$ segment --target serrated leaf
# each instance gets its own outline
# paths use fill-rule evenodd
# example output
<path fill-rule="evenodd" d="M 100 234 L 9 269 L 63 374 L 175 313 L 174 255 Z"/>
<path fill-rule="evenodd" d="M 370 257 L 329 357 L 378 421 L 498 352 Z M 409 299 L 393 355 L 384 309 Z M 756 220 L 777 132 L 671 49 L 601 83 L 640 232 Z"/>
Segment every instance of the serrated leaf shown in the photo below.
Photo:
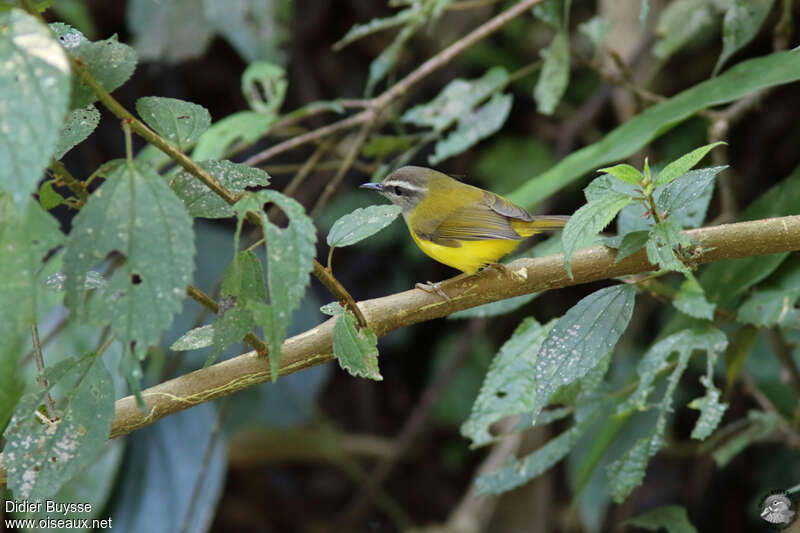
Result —
<path fill-rule="evenodd" d="M 95 129 L 99 123 L 100 119 L 100 114 L 94 105 L 91 104 L 85 107 L 73 110 L 68 114 L 62 127 L 53 157 L 58 160 L 62 158 L 66 153 L 89 136 Z"/>
<path fill-rule="evenodd" d="M 266 61 L 255 61 L 246 68 L 241 79 L 241 90 L 251 109 L 259 113 L 277 114 L 284 101 L 288 87 L 285 68 Z"/>
<path fill-rule="evenodd" d="M 706 212 L 711 198 L 713 194 L 716 175 L 728 166 L 718 166 L 694 170 L 690 170 L 661 189 L 657 189 L 654 196 L 657 208 L 669 219 L 672 224 L 684 228 L 691 228 L 700 226 L 705 218 Z"/>
<path fill-rule="evenodd" d="M 526 413 L 533 409 L 536 386 L 534 375 L 537 357 L 542 344 L 556 322 L 552 321 L 546 325 L 541 325 L 532 318 L 527 318 L 517 328 L 512 336 L 506 341 L 492 361 L 470 415 L 461 428 L 461 434 L 472 441 L 472 447 L 482 446 L 492 441 L 492 437 L 488 430 L 491 424 L 507 416 Z"/>
<path fill-rule="evenodd" d="M 110 93 L 127 81 L 134 72 L 137 61 L 137 55 L 133 48 L 119 42 L 116 35 L 103 41 L 92 42 L 87 40 L 81 32 L 65 24 L 53 22 L 50 26 L 67 53 L 81 62 L 98 82 Z M 98 98 L 77 74 L 73 79 L 70 106 L 71 110 L 84 107 L 95 102 Z"/>
<path fill-rule="evenodd" d="M 653 264 L 664 270 L 678 271 L 687 275 L 691 274 L 691 270 L 678 257 L 676 249 L 677 245 L 683 245 L 688 246 L 690 242 L 687 236 L 684 234 L 668 220 L 663 221 L 654 225 L 650 232 L 649 238 L 646 244 L 646 249 L 648 260 Z"/>
<path fill-rule="evenodd" d="M 673 304 L 677 309 L 690 316 L 703 319 L 713 320 L 716 306 L 708 301 L 702 288 L 694 276 L 690 275 L 682 284 L 673 302 Z"/>
<path fill-rule="evenodd" d="M 0 342 L 13 340 L 20 334 L 29 335 L 29 328 L 35 321 L 42 296 L 44 276 L 42 272 L 43 259 L 50 250 L 61 243 L 64 237 L 59 228 L 58 222 L 41 208 L 34 199 L 30 199 L 24 209 L 18 209 L 12 201 L 10 195 L 0 193 L 0 273 L 0 302 L 4 303 L 0 308 Z"/>
<path fill-rule="evenodd" d="M 178 339 L 170 346 L 170 350 L 177 351 L 185 351 L 198 349 L 207 347 L 212 345 L 214 336 L 213 325 L 210 324 L 191 329 Z"/>
<path fill-rule="evenodd" d="M 161 61 L 169 63 L 178 63 L 199 57 L 204 53 L 214 35 L 211 22 L 206 17 L 204 11 L 197 0 L 172 0 L 166 3 L 149 0 L 132 0 L 126 3 L 126 20 L 134 36 L 134 45 L 143 61 Z"/>
<path fill-rule="evenodd" d="M 691 434 L 691 438 L 700 440 L 704 440 L 716 429 L 729 405 L 720 401 L 721 392 L 714 386 L 712 381 L 706 376 L 702 376 L 701 381 L 706 388 L 706 394 L 702 397 L 695 399 L 687 405 L 691 408 L 700 410 L 701 414 L 695 425 Z"/>
<path fill-rule="evenodd" d="M 608 465 L 607 472 L 609 479 L 609 492 L 615 502 L 623 502 L 632 490 L 641 484 L 644 478 L 646 467 L 650 457 L 651 440 L 648 436 L 637 440 L 633 447 L 621 457 Z"/>
<path fill-rule="evenodd" d="M 625 234 L 621 239 L 615 259 L 615 263 L 639 251 L 645 245 L 649 238 L 649 231 L 635 231 Z"/>
<path fill-rule="evenodd" d="M 160 135 L 181 150 L 187 150 L 207 130 L 211 122 L 210 113 L 202 106 L 177 99 L 162 97 L 141 97 L 136 102 L 136 108 L 137 112 L 147 124 Z"/>
<path fill-rule="evenodd" d="M 331 316 L 337 316 L 343 314 L 344 308 L 337 302 L 331 302 L 320 307 L 320 312 L 326 315 Z"/>
<path fill-rule="evenodd" d="M 576 250 L 593 245 L 599 242 L 597 234 L 605 228 L 623 207 L 631 201 L 632 197 L 619 193 L 610 192 L 606 195 L 593 200 L 584 205 L 575 212 L 566 223 L 562 235 L 565 268 L 572 278 L 570 259 Z"/>
<path fill-rule="evenodd" d="M 598 172 L 602 172 L 611 175 L 620 180 L 629 184 L 636 186 L 640 185 L 643 179 L 642 173 L 632 166 L 627 164 L 619 164 L 612 167 L 603 168 L 598 170 Z"/>
<path fill-rule="evenodd" d="M 471 110 L 505 85 L 508 79 L 507 71 L 501 67 L 492 67 L 481 78 L 470 80 L 457 79 L 452 81 L 430 102 L 413 107 L 405 112 L 402 117 L 402 121 L 422 127 L 430 127 L 437 131 L 442 131 L 446 129 Z"/>
<path fill-rule="evenodd" d="M 692 330 L 688 329 L 675 333 L 661 340 L 648 349 L 637 365 L 637 372 L 639 379 L 636 390 L 627 400 L 619 404 L 617 408 L 617 415 L 621 415 L 633 409 L 644 410 L 648 407 L 647 400 L 653 389 L 653 384 L 657 375 L 669 367 L 668 358 L 672 353 L 686 354 L 687 359 L 693 350 L 701 350 L 718 353 L 725 349 L 727 342 L 725 335 L 717 329 L 710 327 L 706 329 Z"/>
<path fill-rule="evenodd" d="M 581 300 L 561 317 L 550 332 L 541 348 L 535 368 L 536 392 L 531 415 L 534 421 L 541 410 L 559 388 L 581 379 L 597 366 L 614 347 L 627 326 L 634 308 L 635 288 L 629 285 L 617 285 L 596 291 Z"/>
<path fill-rule="evenodd" d="M 771 9 L 774 0 L 734 0 L 730 5 L 724 15 L 723 22 L 722 36 L 723 48 L 711 76 L 715 76 L 730 57 L 753 39 L 758 32 Z"/>
<path fill-rule="evenodd" d="M 150 166 L 124 163 L 115 166 L 102 186 L 92 196 L 74 219 L 64 255 L 65 304 L 74 312 L 99 324 L 109 324 L 113 334 L 131 354 L 130 380 L 135 381 L 138 365 L 134 363 L 133 355 L 142 356 L 147 346 L 157 341 L 161 333 L 170 326 L 174 314 L 180 310 L 186 287 L 191 281 L 195 248 L 191 219 L 186 213 L 183 205 L 160 176 Z M 84 286 L 87 270 L 106 258 L 110 252 L 118 252 L 125 262 L 115 271 L 106 288 L 87 299 Z"/>
<path fill-rule="evenodd" d="M 384 380 L 378 368 L 378 360 L 377 337 L 374 332 L 368 328 L 357 329 L 356 325 L 357 321 L 351 311 L 347 310 L 338 317 L 334 326 L 333 337 L 333 352 L 341 367 L 346 370 L 352 375 L 358 377 L 364 377 L 378 381 Z"/>
<path fill-rule="evenodd" d="M 200 136 L 190 158 L 196 161 L 201 160 L 214 160 L 223 158 L 230 147 L 238 142 L 249 144 L 254 142 L 264 135 L 267 131 L 277 120 L 277 115 L 273 113 L 260 113 L 253 111 L 241 111 L 230 115 L 216 122 Z"/>
<path fill-rule="evenodd" d="M 715 147 L 725 143 L 721 141 L 700 147 L 670 163 L 659 172 L 654 181 L 656 187 L 667 185 L 690 170 L 705 157 L 708 152 Z"/>
<path fill-rule="evenodd" d="M 537 297 L 541 293 L 531 293 L 489 303 L 466 309 L 448 315 L 447 319 L 487 318 L 507 314 L 524 306 Z"/>
<path fill-rule="evenodd" d="M 306 214 L 303 206 L 294 200 L 272 190 L 263 190 L 253 193 L 247 192 L 233 207 L 239 218 L 237 229 L 237 238 L 240 231 L 244 216 L 249 212 L 257 213 L 261 221 L 266 244 L 267 272 L 267 282 L 269 298 L 269 306 L 259 302 L 248 301 L 248 307 L 255 313 L 256 321 L 263 327 L 269 349 L 271 373 L 273 381 L 277 378 L 280 360 L 280 352 L 293 311 L 298 307 L 307 287 L 315 253 L 316 231 L 312 221 Z M 263 209 L 264 203 L 274 203 L 282 210 L 288 219 L 288 226 L 283 229 L 269 222 Z"/>
<path fill-rule="evenodd" d="M 32 16 L 18 9 L 0 13 L 0 94 L 2 94 L 3 110 L 0 114 L 0 129 L 3 133 L 0 143 L 0 190 L 9 192 L 17 206 L 21 208 L 35 188 L 57 144 L 58 133 L 68 108 L 70 73 L 67 57 L 49 30 Z"/>
<path fill-rule="evenodd" d="M 697 533 L 696 529 L 690 522 L 685 508 L 677 505 L 667 505 L 653 509 L 628 520 L 626 524 L 654 531 L 664 529 L 669 533 Z"/>
<path fill-rule="evenodd" d="M 181 168 L 170 175 L 168 182 L 173 191 L 183 202 L 189 215 L 193 217 L 210 218 L 226 218 L 234 215 L 234 209 L 218 195 L 190 173 Z M 270 176 L 262 170 L 245 165 L 224 160 L 219 161 L 211 160 L 198 162 L 199 166 L 208 172 L 222 185 L 232 193 L 242 193 L 249 187 L 267 186 L 270 182 Z"/>
<path fill-rule="evenodd" d="M 345 247 L 356 243 L 378 232 L 393 222 L 402 211 L 399 206 L 389 205 L 375 205 L 364 208 L 359 208 L 350 213 L 343 216 L 336 220 L 330 230 L 327 237 L 327 244 L 332 247 Z"/>
<path fill-rule="evenodd" d="M 59 405 L 60 416 L 58 421 L 47 424 L 42 423 L 34 414 L 44 399 L 46 391 L 39 389 L 25 395 L 20 401 L 4 434 L 6 441 L 3 460 L 8 467 L 8 485 L 19 499 L 42 499 L 54 495 L 59 488 L 95 459 L 96 455 L 107 441 L 114 412 L 114 389 L 113 382 L 101 359 L 91 353 L 81 358 L 74 358 L 55 365 L 46 371 L 46 377 L 49 384 L 48 390 L 58 382 L 65 388 L 63 403 Z"/>
<path fill-rule="evenodd" d="M 221 300 L 219 315 L 213 324 L 213 348 L 205 363 L 205 367 L 214 362 L 223 351 L 241 340 L 256 324 L 252 311 L 248 306 L 248 302 L 264 302 L 266 298 L 266 291 L 261 264 L 258 258 L 253 251 L 246 250 L 237 253 L 223 276 L 220 292 Z"/>
<path fill-rule="evenodd" d="M 549 46 L 543 49 L 540 53 L 543 59 L 543 63 L 540 75 L 534 90 L 534 99 L 537 105 L 538 112 L 548 116 L 554 112 L 564 93 L 569 81 L 570 60 L 569 55 L 569 38 L 565 30 L 560 30 L 554 36 Z"/>
<path fill-rule="evenodd" d="M 490 136 L 500 129 L 505 122 L 511 109 L 513 100 L 513 95 L 495 93 L 486 104 L 459 118 L 457 128 L 445 137 L 436 142 L 434 154 L 428 157 L 428 162 L 433 165 L 437 164 L 446 159 L 463 152 L 476 144 L 481 140 Z"/>

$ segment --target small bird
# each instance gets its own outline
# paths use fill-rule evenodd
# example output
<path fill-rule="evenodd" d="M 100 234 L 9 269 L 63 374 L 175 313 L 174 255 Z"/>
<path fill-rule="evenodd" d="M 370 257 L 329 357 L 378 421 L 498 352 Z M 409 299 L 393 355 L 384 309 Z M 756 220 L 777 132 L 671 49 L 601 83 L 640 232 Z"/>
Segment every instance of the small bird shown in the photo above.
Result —
<path fill-rule="evenodd" d="M 402 213 L 413 240 L 424 253 L 437 261 L 460 270 L 466 275 L 472 275 L 485 266 L 498 265 L 497 261 L 518 246 L 523 238 L 545 231 L 562 228 L 568 220 L 568 216 L 533 216 L 524 209 L 496 194 L 461 182 L 436 170 L 417 166 L 404 166 L 391 173 L 381 183 L 364 183 L 361 188 L 375 190 L 402 209 Z M 416 285 L 429 292 L 434 291 L 449 300 L 436 283 Z"/>

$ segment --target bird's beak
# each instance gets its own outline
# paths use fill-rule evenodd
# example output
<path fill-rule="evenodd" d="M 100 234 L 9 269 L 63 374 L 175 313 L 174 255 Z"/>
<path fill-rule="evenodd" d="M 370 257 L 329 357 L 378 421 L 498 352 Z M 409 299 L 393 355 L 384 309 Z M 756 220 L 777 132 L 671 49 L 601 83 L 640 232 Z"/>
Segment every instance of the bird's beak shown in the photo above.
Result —
<path fill-rule="evenodd" d="M 365 183 L 361 185 L 360 184 L 360 188 L 373 190 L 379 192 L 379 193 L 383 191 L 383 187 L 382 183 L 376 183 L 373 182 L 369 183 Z"/>

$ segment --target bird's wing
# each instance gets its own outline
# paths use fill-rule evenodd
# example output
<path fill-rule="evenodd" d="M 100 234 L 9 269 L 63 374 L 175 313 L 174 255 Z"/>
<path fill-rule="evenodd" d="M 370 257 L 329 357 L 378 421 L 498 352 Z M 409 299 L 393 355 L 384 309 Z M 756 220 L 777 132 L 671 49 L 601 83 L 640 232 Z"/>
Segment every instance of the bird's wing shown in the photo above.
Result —
<path fill-rule="evenodd" d="M 415 230 L 420 237 L 445 246 L 459 247 L 458 241 L 474 241 L 498 239 L 503 240 L 520 240 L 521 236 L 512 228 L 507 217 L 497 212 L 483 202 L 477 202 L 455 210 L 441 220 L 435 228 L 428 232 Z"/>
<path fill-rule="evenodd" d="M 496 194 L 484 190 L 484 196 L 481 203 L 485 205 L 490 209 L 500 215 L 524 221 L 532 221 L 535 217 L 522 208 Z"/>

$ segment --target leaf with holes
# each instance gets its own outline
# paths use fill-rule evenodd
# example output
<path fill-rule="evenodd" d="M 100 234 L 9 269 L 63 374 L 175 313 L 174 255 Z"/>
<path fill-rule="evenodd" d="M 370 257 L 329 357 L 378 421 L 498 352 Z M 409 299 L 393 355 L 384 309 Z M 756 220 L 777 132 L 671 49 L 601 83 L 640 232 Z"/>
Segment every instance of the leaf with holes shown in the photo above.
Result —
<path fill-rule="evenodd" d="M 119 42 L 116 35 L 103 41 L 93 42 L 86 39 L 81 32 L 63 23 L 54 23 L 50 26 L 67 53 L 81 62 L 89 72 L 108 92 L 112 92 L 130 78 L 134 71 L 137 63 L 137 56 L 135 51 L 127 45 Z M 75 109 L 84 107 L 95 102 L 98 98 L 92 90 L 77 74 L 73 79 L 70 108 Z"/>
<path fill-rule="evenodd" d="M 272 380 L 277 379 L 280 360 L 280 352 L 293 311 L 299 306 L 309 282 L 315 253 L 316 229 L 301 204 L 273 190 L 264 190 L 253 193 L 248 192 L 232 207 L 239 218 L 237 226 L 237 242 L 245 215 L 249 212 L 257 213 L 261 221 L 265 239 L 267 263 L 267 283 L 270 305 L 252 301 L 247 303 L 256 315 L 256 321 L 263 327 L 269 351 Z M 264 203 L 275 203 L 284 213 L 289 220 L 287 228 L 281 228 L 269 222 L 263 209 Z"/>
<path fill-rule="evenodd" d="M 532 318 L 527 318 L 517 328 L 513 335 L 506 341 L 492 361 L 469 417 L 461 427 L 461 434 L 472 441 L 472 447 L 482 446 L 492 441 L 492 436 L 489 432 L 490 425 L 507 416 L 527 413 L 533 410 L 536 387 L 535 375 L 535 366 L 541 345 L 556 322 L 554 321 L 542 326 Z"/>
<path fill-rule="evenodd" d="M 713 382 L 706 376 L 702 376 L 701 381 L 706 388 L 706 394 L 702 397 L 695 399 L 687 405 L 691 408 L 700 410 L 700 416 L 695 425 L 691 434 L 691 438 L 700 440 L 704 440 L 716 429 L 728 407 L 727 403 L 720 402 L 721 391 L 714 386 Z"/>
<path fill-rule="evenodd" d="M 401 207 L 392 205 L 376 205 L 363 208 L 359 208 L 350 213 L 343 216 L 336 220 L 330 230 L 327 237 L 327 244 L 332 247 L 345 247 L 356 243 L 378 232 L 393 222 L 401 212 Z"/>
<path fill-rule="evenodd" d="M 68 115 L 62 127 L 54 155 L 54 159 L 60 159 L 70 150 L 89 136 L 95 129 L 99 123 L 100 119 L 100 114 L 94 105 L 90 104 L 88 106 L 71 111 Z"/>
<path fill-rule="evenodd" d="M 91 195 L 87 203 L 74 219 L 64 255 L 65 303 L 76 315 L 100 324 L 109 324 L 115 338 L 122 343 L 128 355 L 124 360 L 129 372 L 128 378 L 133 387 L 138 385 L 139 370 L 136 358 L 144 356 L 147 347 L 157 341 L 162 332 L 169 327 L 175 314 L 180 311 L 186 288 L 191 282 L 195 249 L 192 222 L 181 203 L 163 179 L 148 165 L 121 162 L 114 166 L 103 185 Z M 113 252 L 119 253 L 125 261 L 112 275 L 106 288 L 86 298 L 84 285 L 87 272 Z"/>
<path fill-rule="evenodd" d="M 384 380 L 379 370 L 378 363 L 377 335 L 368 328 L 357 329 L 357 320 L 350 310 L 346 310 L 343 314 L 339 315 L 334 326 L 333 337 L 333 352 L 341 367 L 346 370 L 352 375 L 358 377 L 363 377 L 379 381 Z"/>
<path fill-rule="evenodd" d="M 3 111 L 0 115 L 0 129 L 3 133 L 0 143 L 0 190 L 9 192 L 17 206 L 21 207 L 36 188 L 39 180 L 56 146 L 60 129 L 66 112 L 69 98 L 70 71 L 67 57 L 49 30 L 32 16 L 17 8 L 0 13 L 0 91 Z"/>
<path fill-rule="evenodd" d="M 627 326 L 633 311 L 636 289 L 629 285 L 617 285 L 596 291 L 581 300 L 561 317 L 549 333 L 540 350 L 535 367 L 536 393 L 531 411 L 534 422 L 539 413 L 558 389 L 582 378 L 599 364 L 614 347 Z"/>
<path fill-rule="evenodd" d="M 160 135 L 181 150 L 187 150 L 207 130 L 211 122 L 210 113 L 202 106 L 177 99 L 162 97 L 141 97 L 136 102 L 136 108 L 137 112 L 147 124 Z"/>
<path fill-rule="evenodd" d="M 173 172 L 168 179 L 168 183 L 177 196 L 183 201 L 190 216 L 204 218 L 226 218 L 234 215 L 233 208 L 192 174 L 181 168 Z M 224 160 L 219 161 L 210 160 L 198 163 L 200 167 L 207 171 L 222 185 L 232 193 L 242 193 L 249 187 L 267 186 L 270 182 L 270 176 L 262 170 Z"/>
<path fill-rule="evenodd" d="M 45 424 L 35 415 L 47 392 L 39 388 L 22 397 L 5 432 L 4 462 L 8 467 L 8 486 L 13 491 L 16 498 L 36 500 L 51 497 L 69 480 L 96 459 L 97 454 L 107 441 L 114 412 L 114 389 L 113 382 L 101 359 L 92 352 L 83 357 L 66 360 L 47 369 L 45 376 L 49 384 L 47 391 L 57 384 L 63 388 L 63 403 L 58 405 L 59 420 Z"/>

